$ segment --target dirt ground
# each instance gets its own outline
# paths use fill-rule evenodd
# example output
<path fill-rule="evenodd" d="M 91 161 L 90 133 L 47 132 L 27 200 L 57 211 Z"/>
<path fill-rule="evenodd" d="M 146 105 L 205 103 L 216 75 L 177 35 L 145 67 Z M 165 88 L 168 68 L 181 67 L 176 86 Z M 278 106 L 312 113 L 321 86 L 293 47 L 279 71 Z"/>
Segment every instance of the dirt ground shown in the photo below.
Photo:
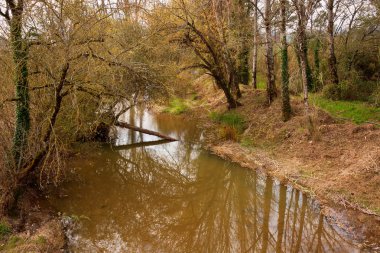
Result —
<path fill-rule="evenodd" d="M 210 117 L 204 117 L 200 126 L 207 129 L 208 147 L 211 151 L 220 156 L 236 162 L 245 167 L 261 170 L 282 181 L 307 192 L 321 203 L 325 214 L 353 231 L 357 237 L 364 236 L 372 243 L 378 242 L 380 237 L 380 128 L 370 124 L 357 125 L 349 122 L 335 119 L 325 112 L 317 108 L 309 107 L 308 116 L 306 116 L 303 102 L 299 99 L 292 99 L 293 117 L 287 122 L 283 122 L 281 116 L 281 102 L 279 98 L 269 107 L 265 105 L 265 92 L 243 87 L 242 106 L 234 110 L 245 118 L 245 130 L 238 141 L 222 140 L 214 129 L 218 129 L 217 123 L 211 122 Z M 209 87 L 207 91 L 199 87 L 198 94 L 207 94 L 200 99 L 199 106 L 193 110 L 193 115 L 206 115 L 210 111 L 225 112 L 227 107 L 223 95 Z"/>
<path fill-rule="evenodd" d="M 6 224 L 10 229 L 9 233 L 2 234 L 0 240 L 0 252 L 15 253 L 55 253 L 64 252 L 66 241 L 63 225 L 57 216 L 55 211 L 51 209 L 51 206 L 45 202 L 40 193 L 35 190 L 27 189 L 23 194 L 18 202 L 18 208 L 19 212 L 11 217 L 2 217 L 2 224 Z"/>

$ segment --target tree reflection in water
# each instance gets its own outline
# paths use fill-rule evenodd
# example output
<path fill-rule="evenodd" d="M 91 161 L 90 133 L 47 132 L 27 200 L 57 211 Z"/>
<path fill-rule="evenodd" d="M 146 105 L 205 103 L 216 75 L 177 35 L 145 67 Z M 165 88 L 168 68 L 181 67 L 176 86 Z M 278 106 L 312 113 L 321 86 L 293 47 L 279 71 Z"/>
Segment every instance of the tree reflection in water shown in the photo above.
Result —
<path fill-rule="evenodd" d="M 142 111 L 131 112 L 127 117 L 130 122 L 148 128 L 174 136 L 182 141 L 152 146 L 136 145 L 128 147 L 126 140 L 132 143 L 156 141 L 155 138 L 119 129 L 119 148 L 101 148 L 97 154 L 85 160 L 73 161 L 72 165 L 76 170 L 77 180 L 64 185 L 69 197 L 62 199 L 56 197 L 51 200 L 60 211 L 70 215 L 84 216 L 89 218 L 80 220 L 81 226 L 69 242 L 73 252 L 356 252 L 355 247 L 325 221 L 324 217 L 317 212 L 314 203 L 300 192 L 279 184 L 268 177 L 264 177 L 256 173 L 220 159 L 202 150 L 197 140 L 201 139 L 201 133 L 190 123 L 168 117 L 154 117 Z"/>

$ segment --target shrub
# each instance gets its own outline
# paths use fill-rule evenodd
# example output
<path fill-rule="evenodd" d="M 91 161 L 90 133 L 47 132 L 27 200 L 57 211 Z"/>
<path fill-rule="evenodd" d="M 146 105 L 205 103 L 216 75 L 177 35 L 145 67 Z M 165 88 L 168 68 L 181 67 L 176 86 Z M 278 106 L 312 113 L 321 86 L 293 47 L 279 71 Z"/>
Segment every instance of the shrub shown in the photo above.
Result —
<path fill-rule="evenodd" d="M 210 118 L 215 121 L 221 124 L 222 126 L 219 130 L 219 138 L 227 140 L 239 141 L 240 134 L 241 134 L 244 128 L 244 124 L 245 122 L 242 116 L 235 112 L 229 112 L 221 114 L 216 112 L 212 112 L 210 115 Z"/>
<path fill-rule="evenodd" d="M 369 102 L 375 106 L 378 107 L 380 107 L 380 85 L 372 94 L 369 99 Z"/>
<path fill-rule="evenodd" d="M 11 233 L 11 229 L 9 225 L 3 222 L 0 222 L 0 238 L 5 236 Z"/>
<path fill-rule="evenodd" d="M 240 133 L 244 129 L 244 125 L 245 121 L 243 117 L 237 113 L 235 112 L 228 112 L 223 114 L 215 113 L 217 112 L 213 112 L 210 114 L 210 118 L 215 121 L 220 123 L 225 126 L 228 126 L 234 128 Z"/>
<path fill-rule="evenodd" d="M 339 100 L 341 97 L 341 93 L 340 86 L 332 84 L 329 84 L 325 86 L 322 91 L 323 97 L 328 98 L 326 99 Z"/>
<path fill-rule="evenodd" d="M 324 97 L 329 99 L 336 100 L 354 100 L 367 101 L 376 88 L 376 83 L 372 81 L 363 81 L 353 75 L 352 79 L 343 80 L 337 85 L 329 84 L 324 87 L 322 92 Z"/>

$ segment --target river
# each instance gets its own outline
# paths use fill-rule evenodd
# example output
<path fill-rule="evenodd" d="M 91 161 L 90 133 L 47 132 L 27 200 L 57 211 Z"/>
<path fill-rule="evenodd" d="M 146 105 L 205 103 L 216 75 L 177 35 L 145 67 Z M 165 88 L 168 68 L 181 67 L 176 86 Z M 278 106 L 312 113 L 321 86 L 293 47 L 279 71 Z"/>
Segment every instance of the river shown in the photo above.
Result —
<path fill-rule="evenodd" d="M 91 155 L 77 157 L 69 161 L 70 172 L 67 182 L 49 197 L 53 206 L 64 215 L 78 221 L 76 228 L 68 230 L 69 248 L 72 252 L 220 252 L 360 252 L 339 228 L 330 225 L 326 218 L 319 213 L 318 205 L 304 194 L 288 186 L 285 186 L 266 176 L 224 160 L 202 149 L 203 134 L 192 120 L 179 119 L 169 115 L 153 115 L 143 108 L 123 115 L 123 119 L 131 124 L 160 132 L 178 138 L 180 141 L 167 143 L 157 142 L 158 138 L 120 128 L 116 130 L 117 139 L 114 146 L 106 145 L 90 148 Z"/>

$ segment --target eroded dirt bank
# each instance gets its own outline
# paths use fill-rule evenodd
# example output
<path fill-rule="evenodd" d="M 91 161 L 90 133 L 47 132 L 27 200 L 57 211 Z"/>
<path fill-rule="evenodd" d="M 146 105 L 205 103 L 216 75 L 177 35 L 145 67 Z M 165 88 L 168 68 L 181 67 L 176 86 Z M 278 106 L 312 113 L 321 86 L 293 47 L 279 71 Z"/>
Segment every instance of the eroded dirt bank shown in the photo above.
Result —
<path fill-rule="evenodd" d="M 378 240 L 380 233 L 380 130 L 377 126 L 369 124 L 358 125 L 347 122 L 343 122 L 333 118 L 323 111 L 316 108 L 310 108 L 311 121 L 305 116 L 303 103 L 294 98 L 292 102 L 293 112 L 292 120 L 284 123 L 281 118 L 281 107 L 279 99 L 270 107 L 265 106 L 265 92 L 247 88 L 243 90 L 242 107 L 233 110 L 245 118 L 245 129 L 237 141 L 225 140 L 220 134 L 220 130 L 224 126 L 211 121 L 209 117 L 203 117 L 200 124 L 206 131 L 207 143 L 206 147 L 219 156 L 238 163 L 242 166 L 254 169 L 259 169 L 280 180 L 302 190 L 318 200 L 321 204 L 324 214 L 337 224 L 352 234 L 354 238 L 360 240 L 365 237 L 367 241 L 362 242 L 380 250 Z M 226 109 L 222 93 L 216 96 L 214 91 L 201 98 L 199 105 L 190 113 L 195 117 L 213 112 L 224 113 Z"/>
<path fill-rule="evenodd" d="M 26 189 L 18 201 L 17 212 L 11 217 L 2 217 L 1 224 L 0 252 L 19 253 L 56 253 L 65 251 L 66 241 L 63 225 L 56 212 L 51 207 L 37 190 L 31 189 Z"/>

